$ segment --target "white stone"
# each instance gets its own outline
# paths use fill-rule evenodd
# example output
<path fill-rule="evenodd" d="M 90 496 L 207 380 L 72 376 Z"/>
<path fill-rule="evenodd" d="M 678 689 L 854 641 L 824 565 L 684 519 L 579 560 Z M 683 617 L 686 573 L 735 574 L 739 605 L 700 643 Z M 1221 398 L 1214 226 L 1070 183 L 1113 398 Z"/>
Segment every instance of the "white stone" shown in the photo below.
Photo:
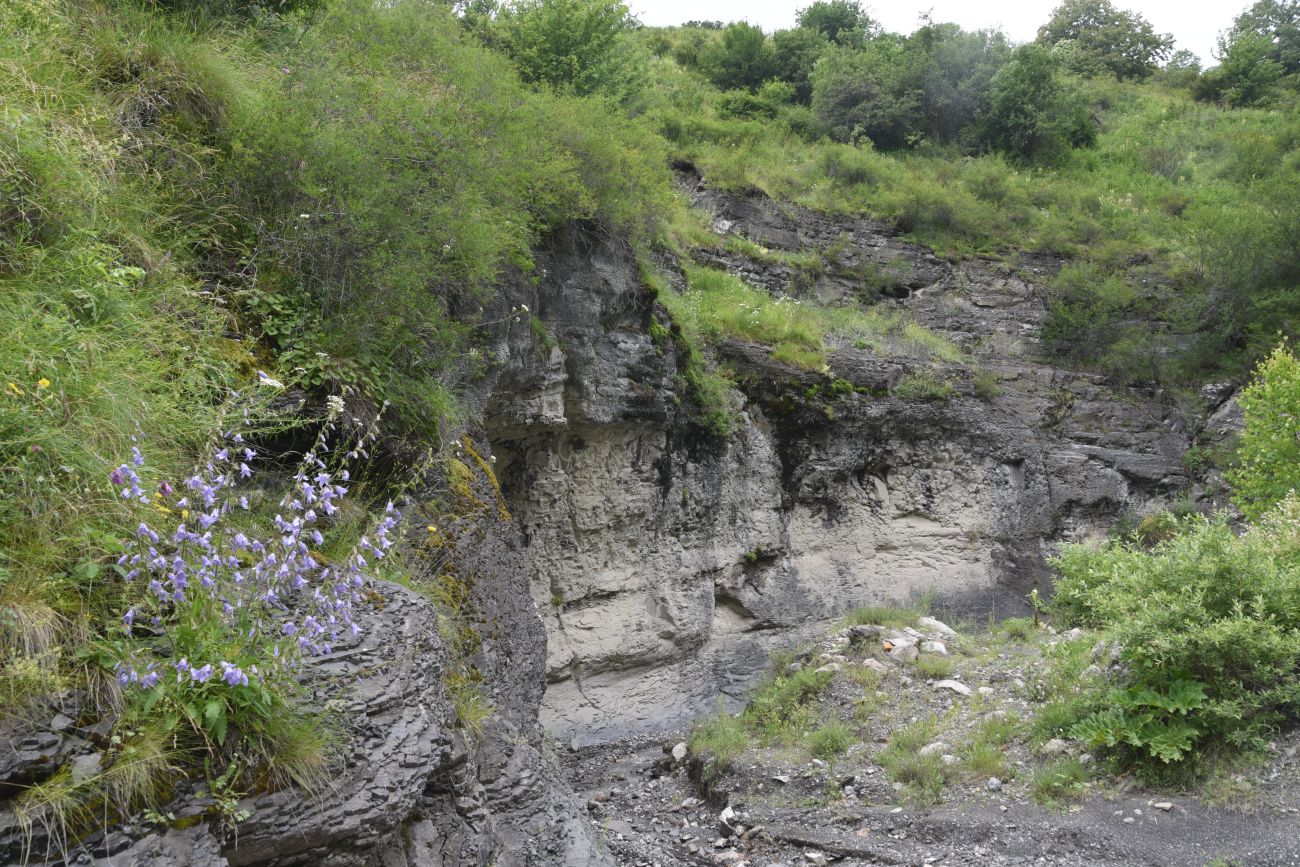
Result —
<path fill-rule="evenodd" d="M 956 680 L 944 680 L 938 682 L 934 685 L 936 689 L 946 689 L 963 696 L 968 696 L 972 693 L 970 688 Z"/>
<path fill-rule="evenodd" d="M 942 641 L 934 640 L 926 640 L 921 642 L 920 647 L 920 652 L 948 656 L 948 651 L 946 646 Z"/>
<path fill-rule="evenodd" d="M 918 619 L 917 624 L 920 628 L 940 635 L 945 638 L 951 638 L 956 637 L 957 633 L 943 622 L 931 617 L 926 616 Z"/>

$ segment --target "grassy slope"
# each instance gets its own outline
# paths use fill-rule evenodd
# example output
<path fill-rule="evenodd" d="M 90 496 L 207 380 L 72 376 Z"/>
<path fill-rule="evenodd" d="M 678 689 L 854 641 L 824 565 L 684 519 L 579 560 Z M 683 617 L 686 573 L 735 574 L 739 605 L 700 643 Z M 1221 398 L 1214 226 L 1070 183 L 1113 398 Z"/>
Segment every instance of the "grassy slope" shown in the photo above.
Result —
<path fill-rule="evenodd" d="M 724 94 L 665 55 L 651 66 L 656 84 L 639 107 L 656 120 L 678 156 L 702 167 L 712 185 L 737 190 L 754 189 L 829 212 L 866 213 L 896 220 L 908 236 L 948 255 L 988 254 L 1014 260 L 1019 252 L 1047 252 L 1075 259 L 1090 277 L 1086 283 L 1108 283 L 1109 292 L 1069 285 L 1055 286 L 1056 344 L 1063 353 L 1121 376 L 1178 380 L 1220 373 L 1241 374 L 1275 342 L 1278 330 L 1294 335 L 1300 328 L 1300 309 L 1296 302 L 1297 222 L 1289 203 L 1300 192 L 1300 121 L 1293 101 L 1284 96 L 1276 108 L 1228 109 L 1194 102 L 1187 92 L 1154 83 L 1083 82 L 1101 126 L 1097 147 L 1076 152 L 1057 169 L 1019 168 L 997 155 L 970 156 L 923 143 L 911 151 L 884 153 L 822 139 L 806 107 L 788 104 L 773 121 L 726 116 Z M 1181 334 L 1170 348 L 1148 340 L 1149 326 L 1125 327 L 1122 321 L 1135 315 L 1173 323 Z M 1079 324 L 1101 318 L 1114 334 L 1100 343 Z"/>

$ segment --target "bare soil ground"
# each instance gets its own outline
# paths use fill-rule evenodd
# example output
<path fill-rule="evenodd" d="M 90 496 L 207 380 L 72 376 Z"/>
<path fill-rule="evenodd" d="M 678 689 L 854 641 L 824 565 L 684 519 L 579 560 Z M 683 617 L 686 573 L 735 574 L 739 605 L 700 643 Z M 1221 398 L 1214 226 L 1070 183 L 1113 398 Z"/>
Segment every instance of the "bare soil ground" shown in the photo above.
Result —
<path fill-rule="evenodd" d="M 899 659 L 880 649 L 891 630 L 846 644 L 843 628 L 821 645 L 806 649 L 797 666 L 839 665 L 830 685 L 812 702 L 803 724 L 844 724 L 852 734 L 846 751 L 824 760 L 810 755 L 808 731 L 755 732 L 751 744 L 725 767 L 708 774 L 703 754 L 675 760 L 671 753 L 689 734 L 672 732 L 585 748 L 563 756 L 568 776 L 587 804 L 601 841 L 620 865 L 643 867 L 728 864 L 761 867 L 772 865 L 1061 865 L 1065 867 L 1207 867 L 1300 867 L 1300 730 L 1285 733 L 1259 759 L 1182 791 L 1145 789 L 1130 777 L 1117 777 L 1082 745 L 1065 741 L 1045 743 L 1029 723 L 1038 711 L 1044 658 L 1066 639 L 1041 632 L 1018 640 L 996 632 L 948 637 L 945 642 L 952 679 L 971 690 L 968 696 L 939 685 L 911 660 Z M 942 776 L 938 791 L 899 781 L 898 743 L 920 730 L 925 752 L 940 759 Z M 1059 793 L 1044 779 L 1061 761 L 1078 769 L 1081 756 L 1085 772 Z M 1001 738 L 989 739 L 989 719 L 1004 721 Z"/>

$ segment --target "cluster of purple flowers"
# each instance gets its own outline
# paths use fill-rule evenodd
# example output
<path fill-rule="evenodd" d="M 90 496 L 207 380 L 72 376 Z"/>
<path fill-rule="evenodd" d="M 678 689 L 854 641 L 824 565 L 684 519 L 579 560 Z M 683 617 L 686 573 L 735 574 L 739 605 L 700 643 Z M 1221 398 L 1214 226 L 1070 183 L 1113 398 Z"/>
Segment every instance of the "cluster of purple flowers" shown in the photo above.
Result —
<path fill-rule="evenodd" d="M 340 501 L 348 494 L 349 467 L 364 455 L 365 438 L 349 452 L 336 472 L 319 456 L 327 453 L 336 405 L 331 401 L 331 415 L 315 445 L 304 458 L 273 522 L 275 532 L 261 538 L 223 524 L 233 511 L 249 509 L 248 497 L 239 491 L 240 484 L 254 475 L 251 466 L 257 454 L 238 431 L 229 431 L 202 470 L 184 481 L 185 494 L 171 503 L 175 490 L 165 481 L 158 486 L 159 498 L 150 508 L 165 519 L 176 520 L 175 529 L 162 533 L 143 519 L 119 562 L 128 581 L 147 581 L 147 598 L 121 618 L 129 635 L 142 613 L 148 613 L 151 627 L 179 640 L 172 627 L 191 617 L 220 618 L 228 646 L 241 646 L 240 661 L 220 659 L 194 664 L 187 656 L 170 663 L 180 683 L 204 684 L 215 675 L 231 687 L 247 686 L 273 669 L 292 670 L 301 656 L 328 654 L 343 635 L 361 633 L 353 616 L 366 582 L 367 557 L 380 561 L 394 545 L 401 514 L 390 501 L 373 529 L 373 537 L 363 536 L 343 563 L 325 566 L 310 549 L 323 543 L 322 523 L 338 512 Z M 150 504 L 136 469 L 146 462 L 138 447 L 133 447 L 133 461 L 114 470 L 110 478 L 124 499 Z M 119 684 L 152 687 L 161 680 L 155 664 L 122 663 L 116 668 Z M 172 640 L 173 654 L 199 649 Z M 249 659 L 261 659 L 263 671 Z"/>

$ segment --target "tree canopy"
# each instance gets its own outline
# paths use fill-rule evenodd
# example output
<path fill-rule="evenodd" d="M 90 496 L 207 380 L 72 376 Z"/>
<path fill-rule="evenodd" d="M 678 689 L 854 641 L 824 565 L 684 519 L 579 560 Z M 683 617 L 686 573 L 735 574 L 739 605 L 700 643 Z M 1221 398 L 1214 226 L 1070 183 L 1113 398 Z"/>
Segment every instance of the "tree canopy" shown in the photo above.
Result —
<path fill-rule="evenodd" d="M 833 43 L 848 46 L 860 46 L 876 26 L 857 0 L 818 0 L 809 6 L 798 11 L 796 18 L 799 27 L 821 32 Z"/>
<path fill-rule="evenodd" d="M 607 86 L 616 79 L 626 58 L 620 48 L 623 36 L 636 26 L 627 6 L 617 0 L 517 0 L 501 9 L 496 28 L 504 48 L 515 62 L 526 81 L 570 88 L 578 94 L 588 94 Z"/>
<path fill-rule="evenodd" d="M 1173 39 L 1169 34 L 1158 34 L 1147 19 L 1139 14 L 1120 10 L 1108 0 L 1066 0 L 1053 11 L 1051 19 L 1039 30 L 1038 41 L 1048 46 L 1059 46 L 1067 58 L 1067 62 L 1074 71 L 1092 75 L 1109 72 L 1121 80 L 1147 78 L 1172 51 Z"/>
<path fill-rule="evenodd" d="M 1264 39 L 1269 47 L 1264 51 L 1267 58 L 1279 64 L 1286 73 L 1300 71 L 1300 0 L 1259 0 L 1237 17 L 1223 47 L 1228 48 L 1242 37 L 1255 36 Z"/>

